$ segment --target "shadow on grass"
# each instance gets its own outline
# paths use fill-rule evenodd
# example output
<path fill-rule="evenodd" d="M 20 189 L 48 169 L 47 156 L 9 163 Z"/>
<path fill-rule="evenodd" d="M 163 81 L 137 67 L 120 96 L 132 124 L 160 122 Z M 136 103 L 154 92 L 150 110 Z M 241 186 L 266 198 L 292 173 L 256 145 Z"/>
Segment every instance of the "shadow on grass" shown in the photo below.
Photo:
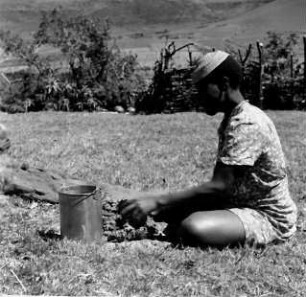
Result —
<path fill-rule="evenodd" d="M 52 240 L 62 240 L 63 238 L 63 236 L 56 231 L 52 229 L 48 229 L 50 230 L 37 230 L 37 234 L 45 241 Z"/>

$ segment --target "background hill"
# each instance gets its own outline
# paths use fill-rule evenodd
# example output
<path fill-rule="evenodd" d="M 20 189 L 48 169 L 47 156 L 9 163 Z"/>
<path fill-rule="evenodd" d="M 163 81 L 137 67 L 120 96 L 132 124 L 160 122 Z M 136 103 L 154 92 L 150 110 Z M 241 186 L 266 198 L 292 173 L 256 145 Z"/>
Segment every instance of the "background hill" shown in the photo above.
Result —
<path fill-rule="evenodd" d="M 60 6 L 65 10 L 71 14 L 86 14 L 90 16 L 102 18 L 109 18 L 113 23 L 117 27 L 123 26 L 131 28 L 131 27 L 156 25 L 171 25 L 182 26 L 186 23 L 195 23 L 205 24 L 219 20 L 225 19 L 255 8 L 273 0 L 186 0 L 93 0 L 0 0 L 0 24 L 8 29 L 25 33 L 35 29 L 40 16 L 40 10 L 50 10 Z"/>
<path fill-rule="evenodd" d="M 195 42 L 201 45 L 223 48 L 227 41 L 235 42 L 239 44 L 245 44 L 264 38 L 266 31 L 301 32 L 306 29 L 306 0 L 194 0 L 85 0 L 0 0 L 0 25 L 2 29 L 9 30 L 27 37 L 36 29 L 40 19 L 41 11 L 45 11 L 60 7 L 70 16 L 82 14 L 103 19 L 108 18 L 112 25 L 112 35 L 116 37 L 118 45 L 127 51 L 136 53 L 143 64 L 151 65 L 157 58 L 167 36 L 169 40 L 173 40 L 179 45 L 189 42 Z"/>
<path fill-rule="evenodd" d="M 244 14 L 238 16 L 229 20 L 219 22 L 212 24 L 197 32 L 196 37 L 200 38 L 201 35 L 206 36 L 215 46 L 222 44 L 227 39 L 235 40 L 239 44 L 247 43 L 264 37 L 267 31 L 272 31 L 284 33 L 293 32 L 306 33 L 306 0 L 278 0 L 266 4 Z"/>

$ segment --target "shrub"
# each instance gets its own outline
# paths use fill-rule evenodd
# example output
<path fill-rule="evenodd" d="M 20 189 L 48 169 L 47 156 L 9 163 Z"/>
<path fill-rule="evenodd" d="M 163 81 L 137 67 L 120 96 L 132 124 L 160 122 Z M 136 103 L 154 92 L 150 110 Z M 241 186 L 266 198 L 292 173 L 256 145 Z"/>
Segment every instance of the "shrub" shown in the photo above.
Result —
<path fill-rule="evenodd" d="M 268 32 L 264 49 L 264 57 L 265 57 L 263 82 L 264 90 L 264 107 L 271 109 L 302 109 L 306 106 L 303 103 L 303 76 L 302 69 L 296 54 L 296 48 L 298 44 L 299 36 L 294 33 L 288 35 L 272 32 Z"/>
<path fill-rule="evenodd" d="M 242 86 L 242 90 L 246 98 L 252 103 L 266 109 L 306 109 L 306 104 L 303 92 L 303 68 L 297 57 L 296 49 L 298 48 L 299 36 L 294 33 L 288 35 L 272 32 L 268 32 L 262 48 L 262 53 L 263 59 L 262 64 L 263 70 L 261 78 L 262 82 L 262 102 L 259 101 L 259 90 L 260 64 L 255 54 L 249 53 L 248 58 L 244 60 L 241 56 L 241 50 L 233 47 L 228 47 L 229 51 L 235 55 L 241 63 L 244 70 L 244 76 Z M 251 44 L 248 49 L 253 49 Z"/>
<path fill-rule="evenodd" d="M 134 105 L 135 97 L 144 84 L 141 76 L 136 73 L 138 63 L 135 55 L 123 55 L 120 50 L 114 43 L 110 44 L 111 40 L 108 23 L 101 24 L 98 20 L 93 20 L 83 17 L 69 18 L 56 10 L 49 13 L 43 13 L 41 22 L 33 40 L 26 42 L 17 36 L 13 36 L 8 32 L 2 32 L 0 37 L 5 46 L 5 51 L 13 54 L 19 58 L 28 66 L 25 72 L 19 74 L 18 88 L 7 90 L 2 108 L 9 110 L 12 104 L 20 106 L 21 110 L 28 111 L 24 106 L 25 97 L 31 100 L 31 110 L 51 109 L 61 110 L 88 110 L 92 111 L 101 108 L 113 108 L 117 105 L 121 105 L 126 108 Z M 43 45 L 47 45 L 60 49 L 66 66 L 68 70 L 55 69 L 49 60 L 38 55 L 35 51 Z"/>

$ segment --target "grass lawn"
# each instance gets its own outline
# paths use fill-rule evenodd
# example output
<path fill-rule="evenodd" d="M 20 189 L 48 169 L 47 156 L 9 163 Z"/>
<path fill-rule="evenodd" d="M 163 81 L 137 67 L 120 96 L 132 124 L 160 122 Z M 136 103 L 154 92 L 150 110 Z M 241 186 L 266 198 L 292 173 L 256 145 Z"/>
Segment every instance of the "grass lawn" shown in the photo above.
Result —
<path fill-rule="evenodd" d="M 262 250 L 242 249 L 208 249 L 172 247 L 169 243 L 148 240 L 119 243 L 82 244 L 65 240 L 42 240 L 37 230 L 59 229 L 59 206 L 43 203 L 26 202 L 17 197 L 10 197 L 8 201 L 0 198 L 0 294 L 134 296 L 306 296 L 306 192 L 305 188 L 306 174 L 306 112 L 285 112 L 268 112 L 274 121 L 279 132 L 287 159 L 291 193 L 299 207 L 299 227 L 296 236 L 288 243 L 275 246 L 269 246 Z M 217 128 L 221 117 L 211 118 L 201 113 L 186 113 L 170 115 L 137 116 L 97 113 L 54 113 L 50 112 L 15 115 L 0 114 L 1 120 L 11 131 L 12 146 L 9 154 L 21 162 L 26 161 L 32 166 L 54 169 L 77 178 L 88 180 L 98 185 L 105 182 L 141 191 L 160 189 L 176 190 L 199 183 L 211 177 L 217 145 Z"/>

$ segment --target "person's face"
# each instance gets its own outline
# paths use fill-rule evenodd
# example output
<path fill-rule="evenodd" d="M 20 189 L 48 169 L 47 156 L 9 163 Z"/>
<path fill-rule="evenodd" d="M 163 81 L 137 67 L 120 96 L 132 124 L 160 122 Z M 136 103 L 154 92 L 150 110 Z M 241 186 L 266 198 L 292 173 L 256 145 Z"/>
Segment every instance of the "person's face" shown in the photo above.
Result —
<path fill-rule="evenodd" d="M 198 90 L 199 92 L 198 96 L 199 104 L 204 108 L 204 112 L 212 116 L 222 111 L 222 103 L 224 100 L 224 93 L 221 88 L 217 84 L 213 83 L 207 83 L 200 86 L 199 86 Z"/>

